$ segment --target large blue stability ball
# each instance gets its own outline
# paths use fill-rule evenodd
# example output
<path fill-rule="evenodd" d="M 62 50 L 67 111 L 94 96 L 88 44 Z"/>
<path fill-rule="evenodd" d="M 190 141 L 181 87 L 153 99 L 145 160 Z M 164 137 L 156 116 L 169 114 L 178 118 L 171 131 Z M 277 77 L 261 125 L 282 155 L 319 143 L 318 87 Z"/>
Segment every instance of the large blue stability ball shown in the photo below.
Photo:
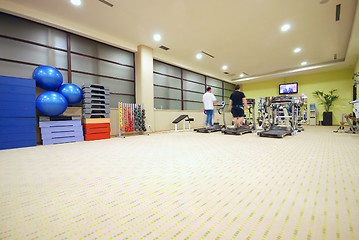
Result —
<path fill-rule="evenodd" d="M 36 106 L 39 111 L 44 114 L 48 116 L 56 116 L 62 114 L 66 109 L 68 105 L 68 103 L 65 97 L 61 94 L 57 92 L 53 91 L 48 91 L 39 95 L 36 100 Z"/>
<path fill-rule="evenodd" d="M 60 92 L 67 100 L 69 105 L 70 104 L 75 104 L 79 103 L 82 99 L 82 91 L 78 86 L 74 84 L 69 83 L 67 84 L 63 84 L 58 90 L 59 94 Z"/>
<path fill-rule="evenodd" d="M 46 90 L 55 90 L 60 87 L 63 82 L 63 78 L 62 74 L 55 68 L 50 66 L 43 65 L 45 66 L 40 66 L 36 68 L 33 72 L 33 79 L 37 80 L 36 81 L 37 86 Z"/>

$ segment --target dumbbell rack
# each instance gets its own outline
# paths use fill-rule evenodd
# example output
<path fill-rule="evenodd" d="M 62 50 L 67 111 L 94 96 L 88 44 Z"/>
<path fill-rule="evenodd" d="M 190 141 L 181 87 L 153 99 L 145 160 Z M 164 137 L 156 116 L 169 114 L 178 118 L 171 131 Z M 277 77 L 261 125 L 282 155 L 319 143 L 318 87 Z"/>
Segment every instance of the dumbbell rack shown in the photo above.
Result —
<path fill-rule="evenodd" d="M 100 84 L 86 83 L 82 85 L 83 97 L 83 113 L 82 118 L 85 141 L 97 140 L 102 139 L 106 139 L 110 138 L 110 134 L 111 130 L 110 125 L 110 109 L 109 105 L 110 101 L 109 96 L 110 93 L 109 88 Z"/>
<path fill-rule="evenodd" d="M 119 113 L 119 137 L 123 137 L 124 132 L 125 133 L 133 133 L 133 132 L 142 134 L 146 131 L 147 131 L 145 124 L 145 110 L 143 106 L 143 104 L 139 104 L 127 103 L 120 102 L 118 103 Z"/>

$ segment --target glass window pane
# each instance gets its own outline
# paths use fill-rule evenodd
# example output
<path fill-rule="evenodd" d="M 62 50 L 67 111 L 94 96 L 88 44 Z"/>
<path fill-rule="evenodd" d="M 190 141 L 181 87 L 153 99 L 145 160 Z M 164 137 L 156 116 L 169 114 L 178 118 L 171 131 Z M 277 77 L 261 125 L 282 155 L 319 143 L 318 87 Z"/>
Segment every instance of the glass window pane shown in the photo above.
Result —
<path fill-rule="evenodd" d="M 44 25 L 40 24 L 3 13 L 0 13 L 0 25 L 1 33 L 5 35 L 27 40 L 38 43 L 60 48 L 67 49 L 66 38 L 66 33 L 56 29 L 52 29 Z"/>
<path fill-rule="evenodd" d="M 71 57 L 71 62 L 72 70 L 76 70 L 90 73 L 97 74 L 98 74 L 98 68 L 97 61 L 94 59 L 77 55 L 72 54 Z"/>
<path fill-rule="evenodd" d="M 184 110 L 190 110 L 201 111 L 202 109 L 202 103 L 190 102 L 184 102 Z"/>
<path fill-rule="evenodd" d="M 96 42 L 89 39 L 84 38 L 76 35 L 71 34 L 70 36 L 71 46 L 71 51 L 72 51 L 88 55 L 93 56 L 97 56 L 97 46 Z"/>
<path fill-rule="evenodd" d="M 213 87 L 212 88 L 212 93 L 217 96 L 222 96 L 222 89 L 217 88 Z"/>
<path fill-rule="evenodd" d="M 189 92 L 184 91 L 183 94 L 184 100 L 198 101 L 202 102 L 203 96 L 203 94 L 201 94 Z"/>
<path fill-rule="evenodd" d="M 205 84 L 205 76 L 200 74 L 189 71 L 183 70 L 183 78 L 189 80 Z"/>
<path fill-rule="evenodd" d="M 155 109 L 166 110 L 181 110 L 181 101 L 170 100 L 160 99 L 154 99 L 154 103 Z"/>
<path fill-rule="evenodd" d="M 98 45 L 98 57 L 104 59 L 116 62 L 122 64 L 132 66 L 134 66 L 134 53 L 129 52 L 121 49 L 110 46 L 105 44 L 97 43 Z"/>
<path fill-rule="evenodd" d="M 29 65 L 25 64 L 11 63 L 13 62 L 0 61 L 0 71 L 1 75 L 8 76 L 24 78 L 32 78 L 32 74 L 36 67 L 36 66 Z M 63 83 L 68 83 L 68 78 L 67 71 L 65 71 L 59 70 L 63 77 Z"/>
<path fill-rule="evenodd" d="M 181 99 L 181 91 L 179 90 L 171 89 L 163 87 L 158 87 L 154 86 L 154 97 L 170 98 L 175 99 Z"/>
<path fill-rule="evenodd" d="M 193 83 L 194 82 L 189 82 L 184 80 L 183 83 L 183 88 L 184 90 L 188 90 L 197 91 L 202 93 L 203 92 L 204 94 L 205 90 L 205 85 Z"/>
<path fill-rule="evenodd" d="M 92 83 L 99 84 L 99 79 L 98 77 L 85 74 L 76 73 L 72 72 L 72 82 L 81 88 L 84 83 Z"/>
<path fill-rule="evenodd" d="M 134 98 L 134 96 L 122 95 L 120 95 L 110 94 L 110 107 L 113 108 L 118 108 L 118 102 L 129 103 L 135 103 Z"/>
<path fill-rule="evenodd" d="M 234 86 L 236 85 L 226 82 L 224 82 L 224 88 L 229 90 L 233 90 L 234 92 Z"/>
<path fill-rule="evenodd" d="M 114 77 L 131 80 L 134 80 L 134 68 L 118 65 L 102 61 L 98 60 L 94 60 L 97 62 L 98 66 L 98 73 L 101 75 Z"/>
<path fill-rule="evenodd" d="M 207 85 L 213 86 L 216 87 L 222 88 L 222 81 L 209 77 L 207 77 Z"/>
<path fill-rule="evenodd" d="M 110 88 L 110 92 L 116 93 L 135 94 L 135 91 L 134 86 L 135 86 L 134 82 L 124 81 L 105 78 L 100 77 L 99 80 L 99 84 L 102 84 Z"/>
<path fill-rule="evenodd" d="M 154 73 L 154 84 L 156 84 L 166 86 L 172 87 L 181 88 L 181 80 L 176 78 L 169 77 Z"/>
<path fill-rule="evenodd" d="M 180 78 L 181 76 L 181 69 L 177 67 L 157 61 L 154 60 L 153 66 L 154 72 L 157 72 L 168 75 L 178 77 Z"/>
<path fill-rule="evenodd" d="M 67 68 L 67 57 L 66 52 L 59 51 L 46 48 L 26 43 L 3 38 L 0 38 L 0 47 L 1 57 L 9 59 L 16 60 L 43 65 L 49 65 L 53 66 L 57 68 Z"/>
<path fill-rule="evenodd" d="M 229 97 L 230 97 L 233 92 L 234 91 L 224 90 L 224 96 Z"/>
<path fill-rule="evenodd" d="M 48 28 L 49 34 L 49 40 L 48 45 L 53 47 L 60 48 L 66 50 L 67 50 L 67 35 L 65 32 L 52 28 Z"/>

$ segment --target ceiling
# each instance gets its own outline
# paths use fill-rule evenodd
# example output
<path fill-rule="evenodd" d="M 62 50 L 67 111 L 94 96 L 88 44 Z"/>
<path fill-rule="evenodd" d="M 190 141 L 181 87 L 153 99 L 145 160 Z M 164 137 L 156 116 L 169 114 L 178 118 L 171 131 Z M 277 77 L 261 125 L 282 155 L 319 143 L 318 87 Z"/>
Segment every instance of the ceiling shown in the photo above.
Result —
<path fill-rule="evenodd" d="M 155 58 L 192 70 L 229 81 L 250 81 L 297 74 L 306 69 L 321 71 L 353 67 L 359 56 L 359 7 L 356 0 L 195 0 L 107 0 L 113 7 L 104 4 L 102 0 L 82 0 L 82 5 L 77 7 L 72 5 L 69 0 L 0 0 L 1 11 L 11 13 L 70 31 L 134 51 L 142 44 L 153 48 Z M 341 4 L 339 21 L 336 21 L 336 4 Z M 292 26 L 287 32 L 281 32 L 281 26 L 286 23 Z M 162 38 L 158 43 L 152 39 L 155 33 L 161 34 Z M 202 59 L 197 59 L 196 54 L 203 51 L 214 57 L 203 54 Z M 168 51 L 160 49 L 160 44 L 169 47 Z M 297 46 L 303 50 L 298 53 L 292 52 Z M 300 65 L 304 60 L 308 63 L 305 69 Z M 244 78 L 239 78 L 242 72 L 248 73 Z M 228 65 L 228 70 L 222 70 L 222 65 Z"/>

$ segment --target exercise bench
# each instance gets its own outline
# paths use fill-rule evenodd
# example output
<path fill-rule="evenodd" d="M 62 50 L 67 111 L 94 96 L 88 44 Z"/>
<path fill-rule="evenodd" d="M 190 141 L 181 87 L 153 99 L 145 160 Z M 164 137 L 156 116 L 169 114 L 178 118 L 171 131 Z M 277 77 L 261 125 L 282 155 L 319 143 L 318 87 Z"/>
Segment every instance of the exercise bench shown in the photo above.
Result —
<path fill-rule="evenodd" d="M 175 124 L 175 130 L 173 131 L 177 132 L 182 131 L 186 131 L 186 129 L 185 122 L 187 121 L 189 122 L 189 126 L 188 130 L 191 130 L 191 122 L 194 121 L 194 118 L 191 118 L 187 115 L 180 115 L 179 117 L 175 119 L 172 123 Z M 182 120 L 183 122 L 183 130 L 178 130 L 178 128 L 177 124 L 181 122 Z M 186 121 L 183 121 L 184 120 Z"/>

